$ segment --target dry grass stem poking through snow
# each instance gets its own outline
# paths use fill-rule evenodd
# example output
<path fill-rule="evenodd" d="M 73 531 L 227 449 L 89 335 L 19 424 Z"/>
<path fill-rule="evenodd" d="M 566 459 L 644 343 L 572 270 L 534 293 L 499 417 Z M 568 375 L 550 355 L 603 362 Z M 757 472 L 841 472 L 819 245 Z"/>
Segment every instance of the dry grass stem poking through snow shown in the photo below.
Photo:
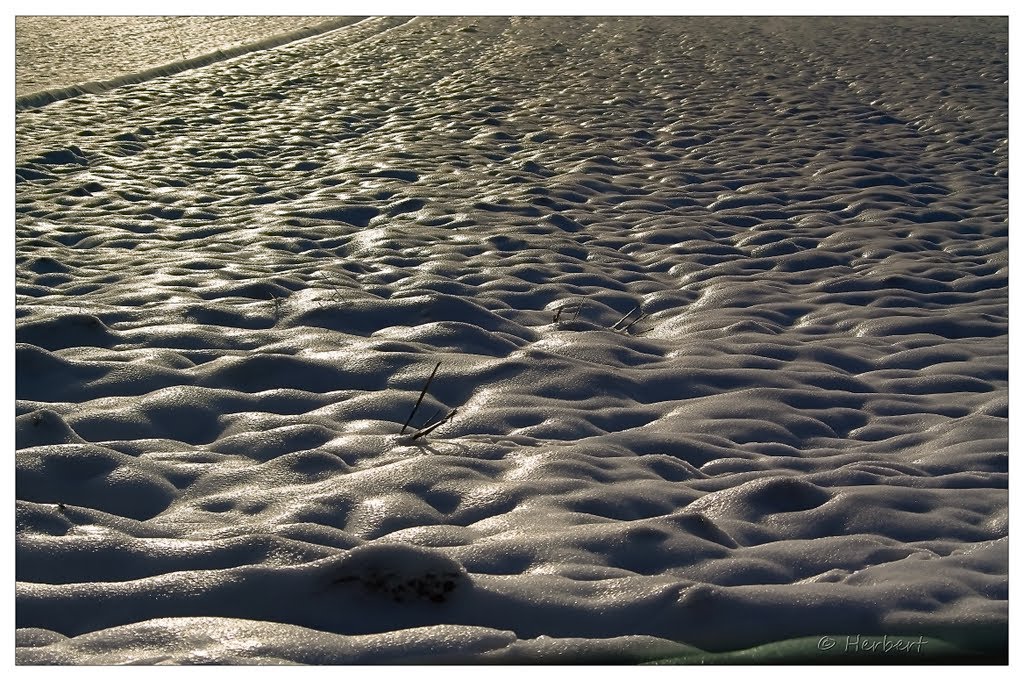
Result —
<path fill-rule="evenodd" d="M 453 408 L 446 416 L 439 421 L 427 427 L 421 429 L 412 435 L 411 439 L 415 440 L 428 434 L 455 416 L 458 410 Z"/>
<path fill-rule="evenodd" d="M 427 380 L 411 412 L 400 433 L 400 434 L 404 434 L 409 424 L 415 415 L 425 395 L 441 364 L 440 360 L 435 366 L 430 376 Z M 426 434 L 421 432 L 414 437 L 418 437 L 422 434 Z"/>

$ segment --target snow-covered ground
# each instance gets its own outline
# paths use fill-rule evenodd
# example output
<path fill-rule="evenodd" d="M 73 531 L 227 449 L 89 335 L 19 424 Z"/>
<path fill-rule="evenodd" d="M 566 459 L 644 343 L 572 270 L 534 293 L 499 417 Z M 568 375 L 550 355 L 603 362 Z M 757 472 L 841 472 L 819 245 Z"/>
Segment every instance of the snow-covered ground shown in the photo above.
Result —
<path fill-rule="evenodd" d="M 289 33 L 328 22 L 329 17 L 295 16 L 21 16 L 16 18 L 15 67 L 16 96 L 23 96 L 37 91 L 68 87 L 82 82 L 107 80 L 112 77 L 195 58 L 216 51 L 257 43 L 272 36 Z"/>
<path fill-rule="evenodd" d="M 745 659 L 865 660 L 849 642 L 902 641 L 901 660 L 1007 649 L 1007 20 L 995 18 L 438 18 L 371 18 L 326 34 L 176 74 L 19 112 L 16 121 L 17 661 L 35 663 L 640 662 L 750 649 Z"/>

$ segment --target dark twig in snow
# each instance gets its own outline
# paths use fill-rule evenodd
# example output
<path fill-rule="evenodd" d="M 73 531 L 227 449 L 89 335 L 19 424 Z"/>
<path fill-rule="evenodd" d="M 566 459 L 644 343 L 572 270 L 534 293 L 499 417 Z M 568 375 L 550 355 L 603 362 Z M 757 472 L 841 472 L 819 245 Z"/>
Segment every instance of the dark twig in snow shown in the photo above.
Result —
<path fill-rule="evenodd" d="M 614 330 L 631 315 L 635 312 L 640 309 L 640 305 L 637 305 L 623 316 L 622 318 L 613 324 L 611 328 Z"/>
<path fill-rule="evenodd" d="M 320 272 L 320 279 L 330 287 L 334 292 L 334 296 L 331 300 L 337 302 L 341 302 L 342 298 L 342 294 L 340 290 L 328 276 L 325 272 Z M 318 304 L 323 305 L 324 300 L 317 300 Z"/>
<path fill-rule="evenodd" d="M 457 413 L 458 409 L 452 409 L 444 418 L 430 426 L 422 429 L 412 435 L 411 440 L 417 439 L 428 434 L 448 421 Z"/>
<path fill-rule="evenodd" d="M 630 328 L 642 319 L 648 316 L 646 313 L 641 313 L 641 315 L 639 316 L 628 325 L 621 330 L 625 331 L 629 331 Z"/>
<path fill-rule="evenodd" d="M 404 434 L 409 424 L 412 420 L 422 401 L 429 387 L 441 364 L 440 360 L 434 368 L 434 369 L 430 376 L 427 380 L 411 412 L 400 433 L 400 434 Z M 421 430 L 419 434 L 425 434 Z"/>
<path fill-rule="evenodd" d="M 430 417 L 423 422 L 423 424 L 418 428 L 421 429 L 432 423 L 441 411 L 441 408 L 438 408 Z"/>
<path fill-rule="evenodd" d="M 578 302 L 574 303 L 570 303 L 562 305 L 557 308 L 553 319 L 553 323 L 558 323 L 560 319 L 561 315 L 564 310 L 573 308 L 575 305 L 575 312 L 570 322 L 574 322 L 581 312 L 583 306 L 583 302 Z"/>

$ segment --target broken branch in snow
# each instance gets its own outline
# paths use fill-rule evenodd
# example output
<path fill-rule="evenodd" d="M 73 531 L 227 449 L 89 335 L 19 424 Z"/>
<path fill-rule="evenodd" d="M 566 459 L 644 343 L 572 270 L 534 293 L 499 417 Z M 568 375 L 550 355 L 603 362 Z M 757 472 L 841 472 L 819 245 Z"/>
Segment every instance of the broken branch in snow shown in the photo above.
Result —
<path fill-rule="evenodd" d="M 415 440 L 420 437 L 425 436 L 454 417 L 458 410 L 453 408 L 444 418 L 430 426 L 422 429 L 413 434 L 410 439 Z"/>
<path fill-rule="evenodd" d="M 635 312 L 640 309 L 640 305 L 637 305 L 616 322 L 612 325 L 611 329 L 614 330 L 623 322 Z M 640 314 L 643 316 L 643 313 Z"/>
<path fill-rule="evenodd" d="M 562 312 L 568 309 L 575 307 L 575 313 L 570 321 L 575 321 L 583 307 L 583 302 L 576 302 L 572 303 L 567 303 L 559 306 L 556 310 L 553 319 L 553 323 L 558 323 L 560 319 Z"/>
<path fill-rule="evenodd" d="M 320 271 L 320 279 L 324 282 L 334 291 L 334 296 L 330 299 L 336 302 L 342 302 L 343 297 L 341 291 L 328 276 L 326 272 Z M 318 298 L 316 302 L 320 305 L 324 305 L 324 301 Z"/>
<path fill-rule="evenodd" d="M 400 433 L 400 434 L 404 434 L 409 424 L 412 420 L 424 397 L 442 362 L 438 361 L 434 369 L 430 376 L 427 380 L 411 412 Z"/>
<path fill-rule="evenodd" d="M 648 316 L 646 313 L 642 313 L 628 325 L 622 329 L 624 332 L 628 332 L 630 328 L 642 319 Z"/>
<path fill-rule="evenodd" d="M 442 412 L 442 408 L 437 408 L 434 413 L 419 426 L 418 430 L 420 430 L 428 425 L 433 423 L 435 418 Z"/>
<path fill-rule="evenodd" d="M 581 301 L 578 305 L 575 313 L 571 321 L 575 322 L 581 311 L 583 306 L 583 302 Z"/>

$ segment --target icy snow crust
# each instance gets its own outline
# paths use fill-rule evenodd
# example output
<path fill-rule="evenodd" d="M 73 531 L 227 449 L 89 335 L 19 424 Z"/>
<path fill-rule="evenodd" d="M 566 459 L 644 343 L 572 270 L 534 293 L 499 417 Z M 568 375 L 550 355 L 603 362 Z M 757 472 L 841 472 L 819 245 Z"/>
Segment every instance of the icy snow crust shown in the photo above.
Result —
<path fill-rule="evenodd" d="M 352 23 L 358 19 L 296 16 L 16 16 L 16 93 L 18 106 L 37 106 L 90 91 L 97 92 L 118 84 L 147 80 L 158 75 L 167 75 L 232 56 L 277 45 Z"/>
<path fill-rule="evenodd" d="M 306 41 L 17 114 L 17 657 L 21 663 L 490 661 L 645 660 L 743 648 L 817 634 L 922 635 L 1005 644 L 1007 607 L 1007 23 L 1004 19 L 377 18 Z M 399 433 L 437 361 L 440 367 L 408 431 Z M 410 434 L 454 409 L 455 417 L 424 437 Z"/>

